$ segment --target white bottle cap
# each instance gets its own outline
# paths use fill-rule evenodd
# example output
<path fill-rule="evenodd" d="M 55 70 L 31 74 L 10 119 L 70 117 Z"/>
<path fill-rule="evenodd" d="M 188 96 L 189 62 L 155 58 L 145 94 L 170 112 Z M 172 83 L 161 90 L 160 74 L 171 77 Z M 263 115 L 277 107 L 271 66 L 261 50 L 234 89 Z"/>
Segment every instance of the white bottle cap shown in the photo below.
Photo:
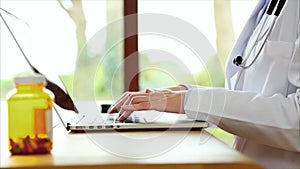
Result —
<path fill-rule="evenodd" d="M 45 76 L 38 74 L 34 74 L 32 75 L 18 76 L 14 78 L 15 85 L 16 84 L 41 84 L 45 85 L 47 84 Z"/>

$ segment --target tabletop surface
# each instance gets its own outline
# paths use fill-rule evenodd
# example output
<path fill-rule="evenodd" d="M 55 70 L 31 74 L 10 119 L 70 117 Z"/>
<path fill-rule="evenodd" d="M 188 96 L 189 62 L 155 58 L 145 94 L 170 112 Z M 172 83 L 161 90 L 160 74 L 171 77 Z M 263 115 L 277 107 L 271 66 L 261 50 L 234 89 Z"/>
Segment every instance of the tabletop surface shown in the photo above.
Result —
<path fill-rule="evenodd" d="M 17 168 L 19 167 L 36 168 L 121 168 L 127 167 L 134 168 L 220 168 L 250 168 L 255 169 L 262 168 L 248 158 L 229 147 L 229 146 L 213 136 L 205 130 L 196 130 L 190 131 L 186 130 L 144 131 L 113 131 L 105 132 L 73 133 L 68 132 L 60 125 L 54 128 L 53 133 L 53 148 L 51 154 L 41 155 L 33 155 L 21 156 L 19 155 L 11 156 L 8 151 L 8 143 L 7 126 L 7 112 L 5 109 L 5 103 L 1 102 L 1 159 L 0 168 Z"/>

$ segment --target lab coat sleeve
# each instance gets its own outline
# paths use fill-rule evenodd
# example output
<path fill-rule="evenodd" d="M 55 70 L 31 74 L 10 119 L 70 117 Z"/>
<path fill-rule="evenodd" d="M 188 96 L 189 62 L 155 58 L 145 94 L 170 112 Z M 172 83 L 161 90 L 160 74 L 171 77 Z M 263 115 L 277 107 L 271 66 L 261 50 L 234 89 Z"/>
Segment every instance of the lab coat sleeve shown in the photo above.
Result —
<path fill-rule="evenodd" d="M 300 150 L 300 102 L 300 89 L 286 97 L 280 94 L 275 94 L 269 97 L 265 97 L 257 93 L 241 91 L 234 91 L 221 88 L 196 88 L 188 91 L 185 99 L 184 108 L 188 117 L 200 120 L 206 120 L 233 134 L 255 141 L 258 143 L 291 151 L 299 152 Z"/>

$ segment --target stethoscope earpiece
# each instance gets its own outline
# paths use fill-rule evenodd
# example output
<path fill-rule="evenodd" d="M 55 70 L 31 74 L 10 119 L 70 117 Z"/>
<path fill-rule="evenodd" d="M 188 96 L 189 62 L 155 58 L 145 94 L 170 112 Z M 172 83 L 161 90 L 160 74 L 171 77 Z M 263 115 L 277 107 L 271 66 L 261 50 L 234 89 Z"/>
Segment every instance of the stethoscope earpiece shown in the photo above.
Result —
<path fill-rule="evenodd" d="M 240 56 L 237 56 L 237 57 L 233 59 L 233 62 L 236 66 L 240 66 L 242 64 L 243 60 L 244 59 Z"/>

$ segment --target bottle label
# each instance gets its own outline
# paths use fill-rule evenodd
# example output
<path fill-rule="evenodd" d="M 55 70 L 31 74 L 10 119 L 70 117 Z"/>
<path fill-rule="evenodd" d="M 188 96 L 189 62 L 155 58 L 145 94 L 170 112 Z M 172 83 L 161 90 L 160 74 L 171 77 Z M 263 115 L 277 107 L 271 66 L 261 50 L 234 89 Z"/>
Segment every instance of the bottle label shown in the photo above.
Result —
<path fill-rule="evenodd" d="M 48 138 L 52 138 L 53 134 L 52 129 L 52 109 L 42 109 L 36 108 L 34 111 L 34 133 L 40 135 L 47 135 Z"/>

